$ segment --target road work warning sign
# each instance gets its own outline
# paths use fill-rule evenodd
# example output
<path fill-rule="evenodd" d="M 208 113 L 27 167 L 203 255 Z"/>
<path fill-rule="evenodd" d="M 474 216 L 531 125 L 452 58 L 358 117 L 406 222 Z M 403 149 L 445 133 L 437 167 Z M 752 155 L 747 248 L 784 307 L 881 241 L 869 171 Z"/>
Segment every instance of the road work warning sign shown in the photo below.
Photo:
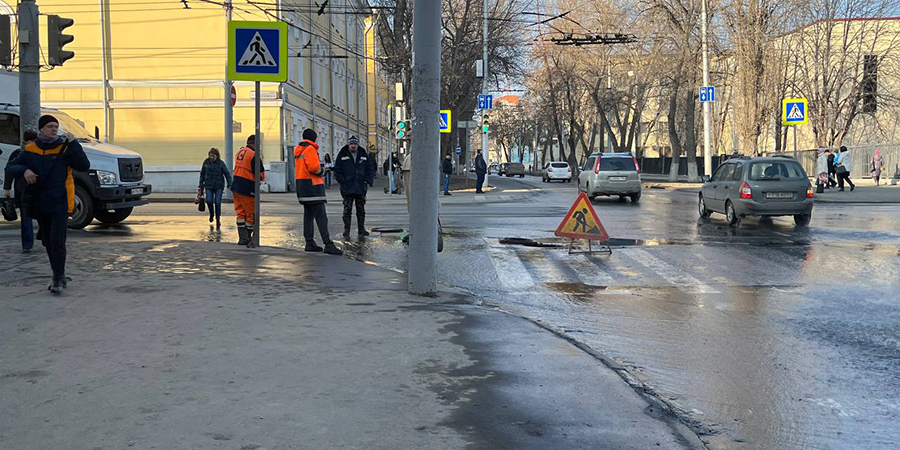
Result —
<path fill-rule="evenodd" d="M 600 220 L 593 208 L 589 199 L 585 193 L 580 193 L 564 219 L 555 232 L 556 236 L 573 238 L 574 239 L 584 239 L 602 241 L 608 241 L 609 237 Z"/>

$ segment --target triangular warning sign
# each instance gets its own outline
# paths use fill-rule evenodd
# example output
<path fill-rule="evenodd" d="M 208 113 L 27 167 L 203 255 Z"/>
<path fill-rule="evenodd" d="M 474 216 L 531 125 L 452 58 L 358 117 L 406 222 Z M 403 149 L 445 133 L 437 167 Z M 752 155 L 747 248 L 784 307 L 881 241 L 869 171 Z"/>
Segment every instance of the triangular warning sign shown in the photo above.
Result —
<path fill-rule="evenodd" d="M 793 104 L 792 107 L 787 117 L 788 120 L 803 120 L 803 114 L 800 108 L 799 104 Z"/>
<path fill-rule="evenodd" d="M 555 232 L 555 236 L 568 237 L 575 239 L 583 239 L 603 241 L 608 241 L 609 237 L 599 218 L 593 208 L 587 196 L 582 191 L 577 198 L 567 214 Z"/>
<path fill-rule="evenodd" d="M 238 62 L 238 66 L 267 66 L 274 67 L 277 65 L 275 60 L 258 31 L 257 31 L 251 39 L 247 47 Z"/>

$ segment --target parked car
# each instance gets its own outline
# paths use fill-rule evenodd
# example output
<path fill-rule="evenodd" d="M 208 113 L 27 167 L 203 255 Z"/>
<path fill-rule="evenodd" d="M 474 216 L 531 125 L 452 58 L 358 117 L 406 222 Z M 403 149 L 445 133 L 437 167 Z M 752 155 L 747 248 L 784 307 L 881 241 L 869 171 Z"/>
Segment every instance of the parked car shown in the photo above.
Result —
<path fill-rule="evenodd" d="M 555 180 L 559 180 L 565 182 L 571 182 L 572 176 L 572 170 L 567 162 L 552 162 L 545 165 L 542 172 L 542 182 L 551 182 Z"/>
<path fill-rule="evenodd" d="M 704 185 L 699 196 L 699 212 L 701 217 L 708 217 L 713 212 L 726 214 L 727 223 L 736 227 L 745 216 L 793 216 L 795 224 L 802 227 L 809 224 L 813 207 L 814 190 L 806 173 L 800 164 L 792 158 L 786 157 L 760 158 L 737 157 L 728 160 L 719 166 L 712 177 L 703 176 Z"/>
<path fill-rule="evenodd" d="M 507 163 L 504 173 L 507 177 L 518 176 L 523 179 L 525 175 L 525 168 L 524 164 L 520 163 Z"/>
<path fill-rule="evenodd" d="M 500 163 L 497 167 L 497 176 L 501 176 L 505 175 L 507 169 L 508 163 Z"/>
<path fill-rule="evenodd" d="M 578 179 L 579 191 L 586 193 L 591 200 L 599 196 L 618 196 L 623 200 L 629 196 L 634 204 L 640 201 L 642 189 L 639 167 L 637 161 L 631 153 L 598 153 L 593 154 L 587 159 Z"/>

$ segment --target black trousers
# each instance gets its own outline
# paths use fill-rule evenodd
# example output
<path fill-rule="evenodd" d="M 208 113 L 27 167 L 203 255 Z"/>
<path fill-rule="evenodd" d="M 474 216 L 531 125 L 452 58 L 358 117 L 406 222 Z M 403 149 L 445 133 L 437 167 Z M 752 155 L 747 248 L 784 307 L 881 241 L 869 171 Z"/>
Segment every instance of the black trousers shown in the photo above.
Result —
<path fill-rule="evenodd" d="M 476 179 L 477 177 L 476 186 L 476 192 L 482 192 L 483 186 L 485 179 L 485 174 L 483 173 L 476 173 Z"/>
<path fill-rule="evenodd" d="M 837 174 L 838 178 L 838 185 L 839 189 L 844 189 L 844 182 L 846 181 L 851 187 L 855 187 L 854 183 L 850 180 L 849 174 L 849 170 L 848 172 L 839 173 Z"/>
<path fill-rule="evenodd" d="M 360 230 L 364 229 L 366 196 L 356 195 L 347 195 L 343 197 L 343 215 L 342 217 L 345 230 L 349 230 L 351 226 L 352 212 L 354 204 L 355 202 L 357 213 L 357 223 Z"/>
<path fill-rule="evenodd" d="M 37 217 L 39 225 L 39 236 L 43 245 L 46 249 L 53 274 L 53 281 L 63 281 L 65 278 L 65 267 L 67 255 L 66 245 L 68 213 L 64 212 L 59 213 L 41 214 Z"/>
<path fill-rule="evenodd" d="M 325 245 L 332 243 L 328 229 L 326 209 L 324 202 L 314 204 L 303 204 L 304 214 L 304 237 L 307 243 L 314 243 L 314 222 L 318 227 L 320 234 Z"/>

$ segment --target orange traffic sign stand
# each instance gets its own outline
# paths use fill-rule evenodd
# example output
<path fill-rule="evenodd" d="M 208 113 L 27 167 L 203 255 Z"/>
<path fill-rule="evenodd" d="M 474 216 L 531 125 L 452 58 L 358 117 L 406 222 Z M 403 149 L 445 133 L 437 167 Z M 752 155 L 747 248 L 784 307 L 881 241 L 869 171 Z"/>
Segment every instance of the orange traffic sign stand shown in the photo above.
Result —
<path fill-rule="evenodd" d="M 585 239 L 588 243 L 588 249 L 586 253 L 593 253 L 592 241 L 599 241 L 601 247 L 597 251 L 612 254 L 609 244 L 609 237 L 586 194 L 582 192 L 577 198 L 563 220 L 555 231 L 556 236 L 572 238 L 569 245 L 569 253 L 584 253 L 575 250 L 575 239 Z"/>

